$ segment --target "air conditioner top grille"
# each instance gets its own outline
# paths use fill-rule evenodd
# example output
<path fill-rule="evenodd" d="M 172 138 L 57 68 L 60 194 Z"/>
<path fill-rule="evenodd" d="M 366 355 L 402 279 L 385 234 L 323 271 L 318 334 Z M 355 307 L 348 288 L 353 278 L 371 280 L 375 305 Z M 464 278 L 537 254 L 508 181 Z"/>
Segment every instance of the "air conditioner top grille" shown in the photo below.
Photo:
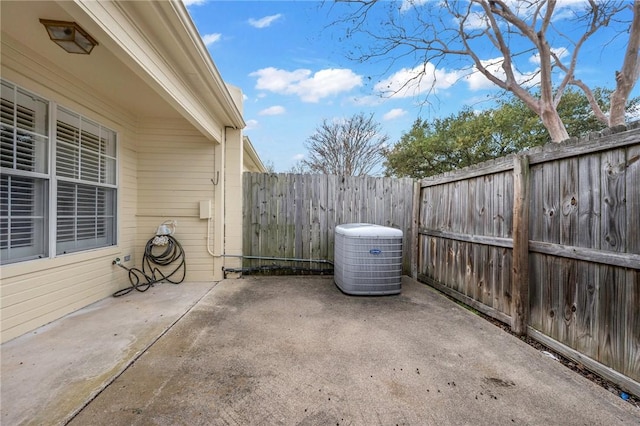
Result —
<path fill-rule="evenodd" d="M 350 237 L 379 238 L 390 238 L 397 237 L 402 238 L 403 234 L 401 230 L 373 224 L 363 223 L 350 223 L 348 224 L 338 225 L 335 229 L 335 233 Z"/>

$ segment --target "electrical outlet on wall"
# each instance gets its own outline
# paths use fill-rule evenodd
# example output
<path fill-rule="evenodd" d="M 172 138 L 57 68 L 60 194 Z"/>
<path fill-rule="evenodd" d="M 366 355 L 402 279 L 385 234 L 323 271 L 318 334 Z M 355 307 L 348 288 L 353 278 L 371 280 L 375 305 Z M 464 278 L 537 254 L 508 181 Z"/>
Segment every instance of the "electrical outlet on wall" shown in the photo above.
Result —
<path fill-rule="evenodd" d="M 129 254 L 124 256 L 124 261 L 127 262 L 131 260 L 131 255 Z"/>

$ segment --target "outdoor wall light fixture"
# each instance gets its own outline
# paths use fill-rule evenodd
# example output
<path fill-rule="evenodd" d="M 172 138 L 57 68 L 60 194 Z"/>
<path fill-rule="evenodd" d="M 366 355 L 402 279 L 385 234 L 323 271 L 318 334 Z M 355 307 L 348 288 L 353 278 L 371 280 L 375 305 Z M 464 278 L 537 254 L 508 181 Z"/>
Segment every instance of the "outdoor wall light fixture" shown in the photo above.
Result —
<path fill-rule="evenodd" d="M 70 53 L 83 54 L 89 54 L 98 42 L 94 39 L 83 29 L 75 22 L 60 21 L 52 20 L 40 19 L 40 21 L 45 27 L 51 40 Z"/>

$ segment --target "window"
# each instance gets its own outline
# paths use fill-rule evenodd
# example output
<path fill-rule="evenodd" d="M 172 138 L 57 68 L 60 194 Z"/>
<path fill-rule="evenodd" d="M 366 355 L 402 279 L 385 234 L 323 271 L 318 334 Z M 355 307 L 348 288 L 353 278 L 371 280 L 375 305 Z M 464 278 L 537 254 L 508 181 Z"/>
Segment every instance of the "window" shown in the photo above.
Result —
<path fill-rule="evenodd" d="M 56 135 L 57 218 L 56 227 L 56 252 L 67 253 L 89 248 L 115 245 L 116 159 L 116 136 L 114 132 L 67 110 L 59 107 L 57 112 Z"/>
<path fill-rule="evenodd" d="M 1 98 L 0 252 L 0 262 L 4 264 L 113 245 L 116 243 L 116 208 L 117 190 L 116 133 L 75 113 L 21 89 L 3 79 Z M 52 120 L 49 111 L 54 111 L 56 119 L 51 138 L 49 128 Z M 50 168 L 51 153 L 56 163 Z"/>
<path fill-rule="evenodd" d="M 49 186 L 48 161 L 49 140 L 48 135 L 48 102 L 3 81 L 1 88 L 0 196 L 0 261 L 6 263 L 48 256 L 47 202 L 48 196 L 47 190 Z"/>

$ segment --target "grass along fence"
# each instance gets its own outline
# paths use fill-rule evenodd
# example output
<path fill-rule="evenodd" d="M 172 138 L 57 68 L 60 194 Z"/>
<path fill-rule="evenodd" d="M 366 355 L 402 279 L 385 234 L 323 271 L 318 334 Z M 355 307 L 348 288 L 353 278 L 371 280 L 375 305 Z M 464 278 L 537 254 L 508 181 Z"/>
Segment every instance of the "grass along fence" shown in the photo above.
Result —
<path fill-rule="evenodd" d="M 609 131 L 576 141 L 531 150 L 524 155 L 506 157 L 461 170 L 425 179 L 420 183 L 417 219 L 418 235 L 414 247 L 415 268 L 419 279 L 485 313 L 511 325 L 515 332 L 525 333 L 615 382 L 636 395 L 640 395 L 640 127 L 637 122 L 633 129 L 617 133 Z"/>
<path fill-rule="evenodd" d="M 347 223 L 371 223 L 396 228 L 403 231 L 404 273 L 410 273 L 412 260 L 413 208 L 414 180 L 410 179 L 399 179 L 362 176 L 305 175 L 299 174 L 266 174 L 245 172 L 243 178 L 244 213 L 243 254 L 248 257 L 261 257 L 262 259 L 244 258 L 243 268 L 255 268 L 268 267 L 273 264 L 304 269 L 309 268 L 322 268 L 322 263 L 307 262 L 313 260 L 334 261 L 334 226 Z M 286 260 L 281 259 L 300 259 L 306 262 Z"/>

